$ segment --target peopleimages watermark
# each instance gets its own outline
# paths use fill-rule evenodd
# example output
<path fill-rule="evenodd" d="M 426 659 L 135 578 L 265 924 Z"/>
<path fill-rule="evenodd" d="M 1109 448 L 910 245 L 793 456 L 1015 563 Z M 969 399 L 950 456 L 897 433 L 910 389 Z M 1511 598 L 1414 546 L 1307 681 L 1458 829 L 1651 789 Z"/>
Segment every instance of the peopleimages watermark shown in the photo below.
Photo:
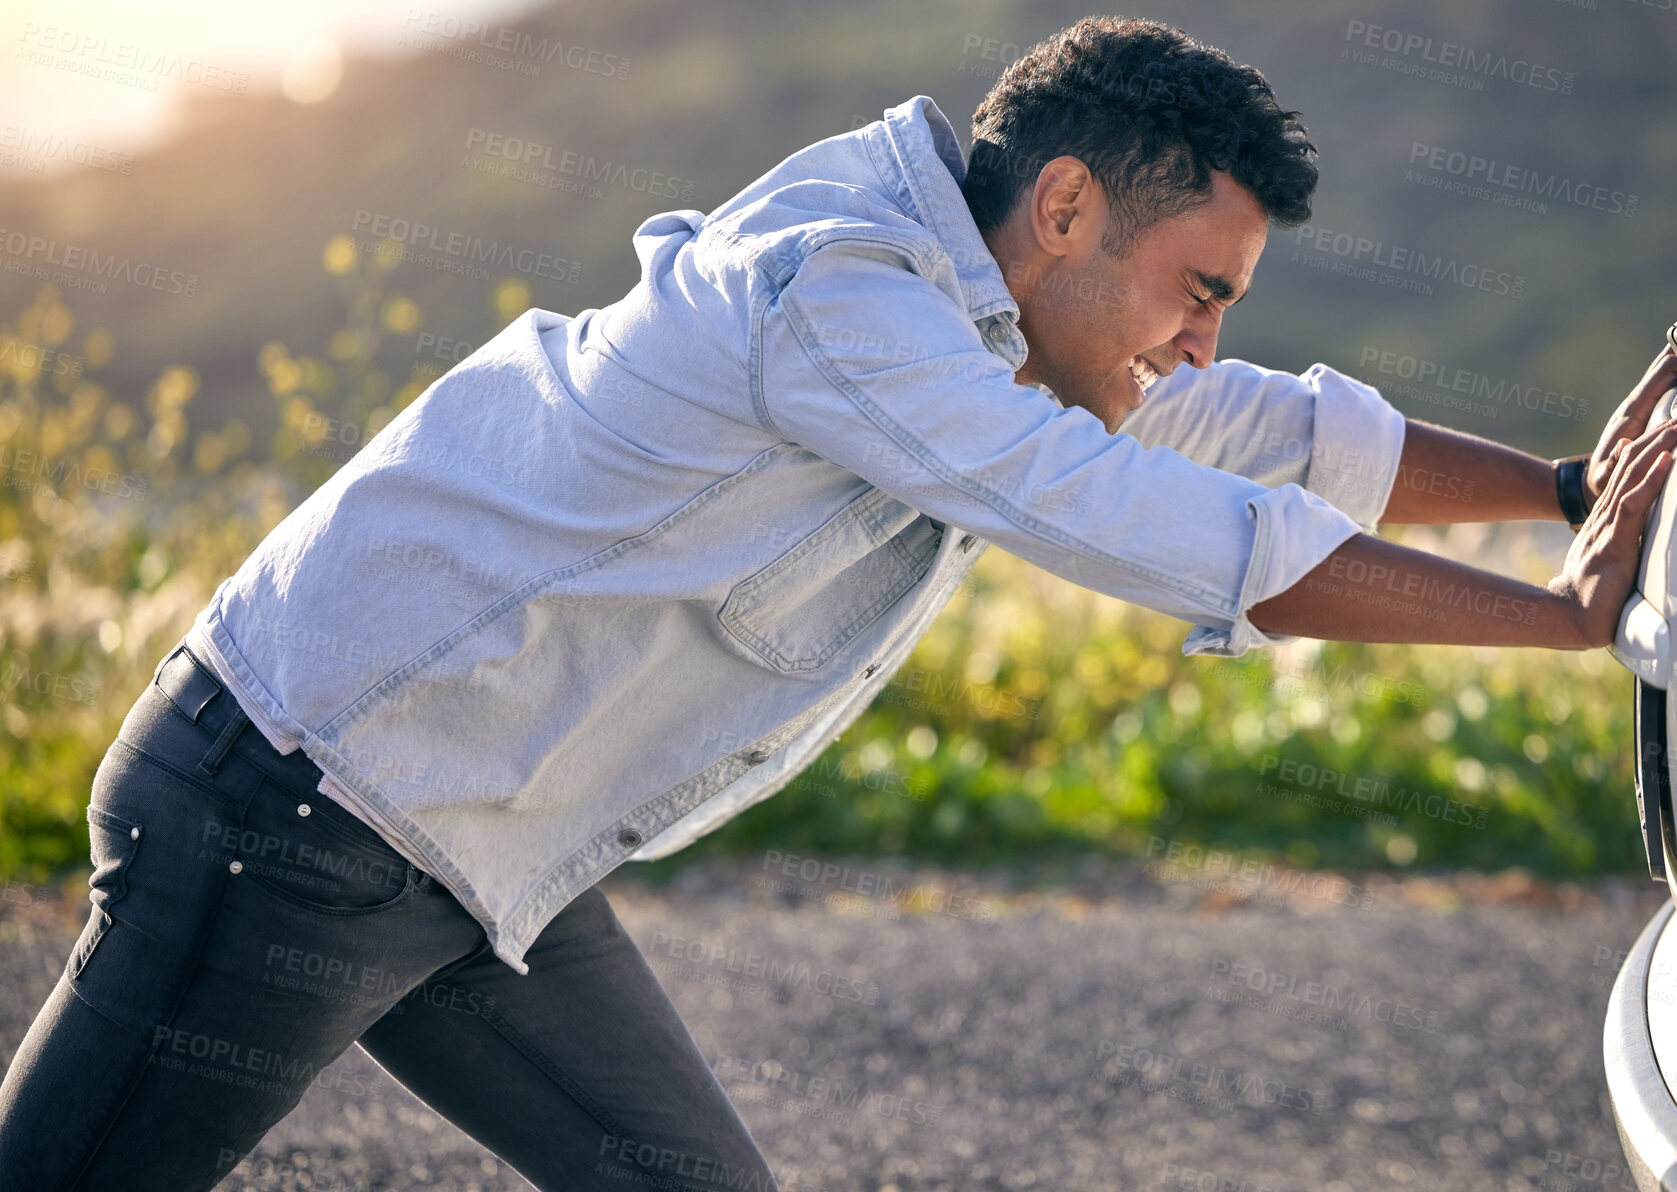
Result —
<path fill-rule="evenodd" d="M 1429 296 L 1435 292 L 1431 282 L 1450 284 L 1516 300 L 1524 296 L 1525 276 L 1443 255 L 1431 255 L 1420 249 L 1399 244 L 1387 245 L 1384 241 L 1353 233 L 1305 224 L 1294 230 L 1295 246 L 1290 262 Z"/>
<path fill-rule="evenodd" d="M 968 32 L 963 39 L 962 59 L 957 73 L 966 73 L 985 78 L 995 78 L 1024 53 L 1019 44 L 978 33 Z"/>
<path fill-rule="evenodd" d="M 1123 1044 L 1102 1038 L 1097 1046 L 1097 1062 L 1114 1064 L 1118 1070 L 1105 1079 L 1113 1085 L 1137 1085 L 1145 1094 L 1163 1093 L 1170 1097 L 1230 1110 L 1243 1101 L 1256 1100 L 1270 1106 L 1319 1113 L 1331 1104 L 1331 1094 L 1311 1089 L 1262 1073 L 1230 1069 L 1217 1064 L 1186 1061 L 1183 1057 L 1137 1045 Z"/>
<path fill-rule="evenodd" d="M 321 670 L 339 668 L 360 670 L 371 667 L 393 668 L 408 658 L 401 646 L 386 646 L 381 650 L 365 639 L 351 638 L 318 627 L 281 621 L 253 611 L 240 624 L 241 638 L 248 635 L 252 646 L 267 646 L 306 660 L 311 669 Z"/>
<path fill-rule="evenodd" d="M 1210 975 L 1214 982 L 1259 995 L 1259 1002 L 1244 1002 L 1276 1013 L 1278 998 L 1310 1008 L 1309 1014 L 1318 1015 L 1313 1020 L 1343 1030 L 1350 1018 L 1357 1017 L 1389 1026 L 1438 1034 L 1441 1013 L 1392 997 L 1348 989 L 1273 969 L 1249 961 L 1220 957 L 1212 959 Z M 1222 990 L 1207 994 L 1215 1000 L 1233 1000 L 1220 996 Z"/>
<path fill-rule="evenodd" d="M 1340 771 L 1270 754 L 1261 758 L 1259 770 L 1261 776 L 1274 772 L 1278 780 L 1316 791 L 1328 789 L 1341 798 L 1390 810 L 1415 811 L 1429 818 L 1479 828 L 1486 827 L 1488 808 L 1439 794 L 1400 786 L 1393 790 L 1389 782 L 1365 777 L 1355 777 Z"/>
<path fill-rule="evenodd" d="M 758 1100 L 818 1116 L 840 1115 L 846 1118 L 858 1110 L 919 1125 L 936 1125 L 941 1121 L 942 1104 L 889 1093 L 882 1093 L 857 1085 L 848 1085 L 836 1078 L 813 1076 L 793 1070 L 774 1059 L 754 1061 L 742 1057 L 722 1055 L 711 1065 L 718 1078 L 751 1083 L 765 1093 Z"/>
<path fill-rule="evenodd" d="M 381 1006 L 405 984 L 405 975 L 397 970 L 368 965 L 360 960 L 333 956 L 280 942 L 269 942 L 260 983 L 280 990 L 367 1007 Z"/>
<path fill-rule="evenodd" d="M 57 894 L 51 887 L 33 884 L 9 878 L 0 889 L 0 902 L 27 905 L 38 903 L 51 903 L 57 901 Z"/>
<path fill-rule="evenodd" d="M 961 60 L 956 72 L 991 79 L 997 78 L 1025 53 L 1020 44 L 978 32 L 967 32 L 963 38 Z M 1106 67 L 1084 63 L 1085 78 L 1102 92 L 1111 95 L 1121 91 L 1134 98 L 1148 97 L 1169 105 L 1176 103 L 1177 82 L 1161 78 L 1150 72 L 1131 72 L 1126 76 L 1123 72 Z"/>
<path fill-rule="evenodd" d="M 432 543 L 395 541 L 373 536 L 367 540 L 365 560 L 378 562 L 385 570 L 373 573 L 405 583 L 398 568 L 426 577 L 448 580 L 497 592 L 511 591 L 519 573 L 517 569 L 495 570 L 473 560 L 463 558 Z"/>
<path fill-rule="evenodd" d="M 385 251 L 383 245 L 393 240 L 400 246 L 400 259 L 488 281 L 487 265 L 531 276 L 574 284 L 580 280 L 581 263 L 540 250 L 521 248 L 457 231 L 446 232 L 420 221 L 357 208 L 352 218 L 352 232 L 363 232 L 375 238 L 374 253 Z"/>
<path fill-rule="evenodd" d="M 1433 620 L 1447 620 L 1446 609 L 1461 608 L 1517 622 L 1529 627 L 1535 625 L 1538 607 L 1536 602 L 1453 581 L 1448 582 L 1408 568 L 1393 568 L 1383 564 L 1346 559 L 1337 553 L 1329 562 L 1327 574 L 1335 581 L 1313 579 L 1312 585 L 1334 596 L 1343 592 L 1347 599 L 1386 606 L 1417 614 L 1423 613 Z"/>
<path fill-rule="evenodd" d="M 340 891 L 346 881 L 384 889 L 392 898 L 408 885 L 408 867 L 406 861 L 371 858 L 359 852 L 317 847 L 285 836 L 206 818 L 202 832 L 200 854 L 215 862 L 239 860 L 241 873 L 246 870 L 292 885 Z"/>
<path fill-rule="evenodd" d="M 733 1192 L 768 1192 L 769 1187 L 756 1170 L 731 1166 L 725 1159 L 640 1141 L 632 1137 L 607 1133 L 602 1135 L 593 1174 L 675 1192 L 692 1192 L 697 1181 Z M 795 1192 L 786 1177 L 775 1176 L 774 1180 L 783 1192 Z M 820 1192 L 801 1183 L 796 1192 Z M 633 1163 L 635 1168 L 619 1167 L 619 1163 Z"/>
<path fill-rule="evenodd" d="M 1420 706 L 1427 701 L 1427 689 L 1421 681 L 1414 679 L 1398 679 L 1370 670 L 1365 670 L 1342 664 L 1330 668 L 1319 653 L 1302 658 L 1290 657 L 1285 661 L 1272 660 L 1268 675 L 1256 668 L 1244 668 L 1233 676 L 1240 682 L 1273 689 L 1281 693 L 1328 692 L 1332 690 L 1347 690 L 1359 695 Z"/>
<path fill-rule="evenodd" d="M 1436 389 L 1466 395 L 1485 403 L 1499 403 L 1581 422 L 1587 421 L 1590 399 L 1541 387 L 1388 349 L 1362 345 L 1359 352 L 1359 367 L 1365 371 L 1371 368 L 1381 375 L 1432 386 Z M 1409 387 L 1375 380 L 1367 382 L 1383 390 L 1397 391 L 1431 401 L 1437 400 Z M 1460 404 L 1495 417 L 1500 407 L 1472 402 Z"/>
<path fill-rule="evenodd" d="M 1598 945 L 1595 951 L 1593 966 L 1595 970 L 1588 979 L 1588 983 L 1594 985 L 1611 985 L 1617 978 L 1620 969 L 1628 957 L 1629 952 L 1627 948 L 1613 948 L 1608 945 Z"/>
<path fill-rule="evenodd" d="M 1260 779 L 1256 787 L 1257 793 L 1271 798 L 1298 803 L 1344 815 L 1390 826 L 1396 826 L 1396 818 L 1388 813 L 1378 812 L 1370 808 L 1345 803 L 1329 796 L 1323 796 L 1307 789 L 1301 790 L 1287 786 L 1280 786 Z"/>
<path fill-rule="evenodd" d="M 911 666 L 899 670 L 878 698 L 881 703 L 890 703 L 915 711 L 949 711 L 959 708 L 974 708 L 989 717 L 1018 721 L 1035 721 L 1042 712 L 1043 700 L 996 687 L 993 683 L 977 683 L 965 676 L 951 677 L 923 667 Z"/>
<path fill-rule="evenodd" d="M 1547 202 L 1635 218 L 1640 196 L 1480 156 L 1420 142 L 1412 142 L 1405 180 L 1514 208 L 1547 213 Z"/>
<path fill-rule="evenodd" d="M 466 141 L 467 156 L 461 163 L 469 167 L 537 183 L 550 188 L 582 193 L 591 198 L 604 198 L 604 187 L 614 187 L 659 198 L 689 200 L 697 183 L 657 171 L 554 146 L 474 127 L 468 130 Z"/>
<path fill-rule="evenodd" d="M 153 1029 L 153 1064 L 240 1087 L 279 1092 L 303 1082 L 312 1082 L 324 1067 L 271 1049 L 255 1047 L 245 1042 L 159 1025 Z"/>
<path fill-rule="evenodd" d="M 127 41 L 113 41 L 107 34 L 25 21 L 20 39 L 19 59 L 145 90 L 157 91 L 162 80 L 203 86 L 242 95 L 249 86 L 249 72 L 231 70 L 197 59 Z"/>
<path fill-rule="evenodd" d="M 255 1181 L 262 1187 L 288 1188 L 299 1186 L 299 1177 L 307 1176 L 309 1192 L 397 1192 L 396 1185 L 371 1183 L 358 1178 L 348 1183 L 341 1171 L 326 1179 L 317 1168 L 305 1163 L 307 1156 L 300 1152 L 293 1152 L 294 1159 L 276 1159 L 266 1156 L 247 1156 L 224 1146 L 218 1150 L 218 1169 L 242 1167 L 247 1162 L 250 1170 L 243 1177 Z M 376 1091 L 376 1081 L 369 1079 L 369 1086 Z"/>
<path fill-rule="evenodd" d="M 1135 287 L 1102 280 L 1097 281 L 1086 275 L 1072 277 L 1039 264 L 1010 258 L 1005 269 L 1006 279 L 1015 290 L 1028 289 L 1032 294 L 1033 304 L 1039 307 L 1069 306 L 1081 309 L 1088 306 L 1104 307 L 1114 311 L 1137 311 L 1141 304 L 1140 292 Z"/>
<path fill-rule="evenodd" d="M 302 453 L 323 457 L 340 463 L 352 458 L 373 435 L 368 425 L 331 418 L 316 411 L 306 415 L 299 430 L 302 442 L 298 449 Z"/>
<path fill-rule="evenodd" d="M 790 992 L 801 987 L 836 999 L 870 1005 L 877 1003 L 879 991 L 876 983 L 825 969 L 815 969 L 807 960 L 782 958 L 696 938 L 688 938 L 655 929 L 649 950 L 655 969 L 680 978 L 706 984 L 716 984 L 768 1000 L 783 1001 Z M 729 975 L 750 979 L 742 982 L 728 982 Z"/>
<path fill-rule="evenodd" d="M 12 122 L 0 125 L 0 163 L 36 172 L 42 172 L 46 161 L 55 159 L 73 165 L 127 175 L 131 173 L 135 155 L 84 140 L 71 138 L 56 132 L 37 130 Z"/>
<path fill-rule="evenodd" d="M 1208 1170 L 1182 1166 L 1172 1163 L 1165 1163 L 1159 1177 L 1159 1188 L 1168 1192 L 1284 1192 L 1281 1188 L 1267 1183 L 1253 1182 L 1246 1176 L 1230 1176 Z"/>
<path fill-rule="evenodd" d="M 7 271 L 101 294 L 108 292 L 108 282 L 121 282 L 160 292 L 194 298 L 197 291 L 199 276 L 119 255 L 102 253 L 95 249 L 13 229 L 0 229 L 0 249 L 8 259 L 0 264 Z"/>
<path fill-rule="evenodd" d="M 1282 906 L 1286 904 L 1285 894 L 1301 894 L 1352 908 L 1371 909 L 1375 901 L 1370 890 L 1335 875 L 1279 866 L 1272 863 L 1240 858 L 1237 854 L 1188 842 L 1150 836 L 1143 871 L 1149 877 L 1249 898 L 1258 904 Z M 1203 871 L 1204 877 L 1179 877 L 1179 871 Z"/>
<path fill-rule="evenodd" d="M 808 887 L 796 885 L 789 881 L 768 881 L 760 875 L 755 884 L 772 892 L 832 902 L 834 893 L 884 903 L 895 913 L 906 910 L 949 915 L 981 923 L 994 922 L 995 914 L 990 899 L 957 893 L 931 886 L 903 884 L 888 875 L 769 848 L 765 853 L 761 868 L 765 871 L 777 870 L 782 878 L 811 883 Z"/>
<path fill-rule="evenodd" d="M 91 706 L 97 702 L 100 688 L 96 682 L 80 675 L 69 675 L 44 669 L 33 668 L 27 655 L 19 651 L 10 655 L 0 667 L 0 690 L 11 692 L 23 690 L 61 700 Z"/>
<path fill-rule="evenodd" d="M 0 364 L 16 369 L 35 371 L 43 375 L 66 376 L 74 378 L 82 376 L 86 370 L 85 360 L 81 356 L 15 337 L 0 338 Z"/>
<path fill-rule="evenodd" d="M 828 797 L 847 788 L 859 787 L 868 791 L 918 801 L 926 801 L 932 797 L 932 787 L 929 781 L 908 776 L 887 767 L 864 768 L 859 766 L 847 767 L 840 758 L 824 755 L 803 770 L 788 785 Z"/>
<path fill-rule="evenodd" d="M 577 71 L 614 79 L 625 79 L 631 66 L 630 57 L 535 34 L 509 26 L 493 26 L 478 20 L 409 7 L 404 20 L 400 44 L 538 78 L 543 64 L 555 64 Z"/>
<path fill-rule="evenodd" d="M 1587 1188 L 1618 1188 L 1630 1192 L 1635 1192 L 1638 1186 L 1628 1166 L 1615 1157 L 1603 1160 L 1560 1149 L 1548 1149 L 1545 1154 L 1544 1167 L 1546 1173 L 1539 1185 L 1551 1192 L 1583 1192 Z"/>
<path fill-rule="evenodd" d="M 79 489 L 92 493 L 130 500 L 145 500 L 149 495 L 149 479 L 95 466 L 86 466 L 76 461 L 53 457 L 0 444 L 0 473 L 5 473 L 4 486 L 27 491 L 47 491 L 62 496 L 62 489 Z"/>
<path fill-rule="evenodd" d="M 1429 81 L 1438 81 L 1474 92 L 1484 92 L 1486 80 L 1497 80 L 1542 91 L 1570 95 L 1575 83 L 1575 73 L 1495 52 L 1481 52 L 1470 46 L 1352 19 L 1347 24 L 1341 58 Z"/>

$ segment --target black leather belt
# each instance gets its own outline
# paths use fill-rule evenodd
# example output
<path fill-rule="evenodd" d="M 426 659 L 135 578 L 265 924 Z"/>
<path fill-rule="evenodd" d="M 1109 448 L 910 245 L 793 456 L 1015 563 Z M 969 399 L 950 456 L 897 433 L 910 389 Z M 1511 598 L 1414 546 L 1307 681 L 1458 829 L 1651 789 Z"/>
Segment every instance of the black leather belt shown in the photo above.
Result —
<path fill-rule="evenodd" d="M 206 775 L 215 775 L 238 736 L 251 723 L 248 716 L 221 683 L 182 643 L 159 666 L 154 681 L 181 715 L 213 736 L 215 742 L 197 766 Z"/>

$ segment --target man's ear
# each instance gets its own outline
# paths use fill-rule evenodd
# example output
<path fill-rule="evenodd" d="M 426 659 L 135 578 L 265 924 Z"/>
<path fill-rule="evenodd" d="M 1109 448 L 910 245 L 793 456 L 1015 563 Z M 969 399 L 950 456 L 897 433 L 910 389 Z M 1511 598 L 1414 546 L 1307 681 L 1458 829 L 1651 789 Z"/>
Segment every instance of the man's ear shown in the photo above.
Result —
<path fill-rule="evenodd" d="M 1074 240 L 1088 233 L 1095 223 L 1094 209 L 1099 193 L 1099 187 L 1085 163 L 1075 156 L 1063 155 L 1045 163 L 1033 185 L 1028 215 L 1035 240 L 1043 251 L 1058 258 L 1072 251 Z"/>

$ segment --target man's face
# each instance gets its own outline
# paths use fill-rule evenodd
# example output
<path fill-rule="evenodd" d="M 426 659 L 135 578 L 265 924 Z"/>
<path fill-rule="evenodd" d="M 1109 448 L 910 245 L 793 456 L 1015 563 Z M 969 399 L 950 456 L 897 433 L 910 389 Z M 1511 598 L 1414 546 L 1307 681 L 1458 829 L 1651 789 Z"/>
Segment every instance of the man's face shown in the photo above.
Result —
<path fill-rule="evenodd" d="M 1046 164 L 1031 193 L 987 240 L 1021 309 L 1020 327 L 1030 351 L 1017 380 L 1047 384 L 1067 407 L 1081 406 L 1099 418 L 1109 433 L 1116 433 L 1126 415 L 1143 404 L 1147 385 L 1184 363 L 1203 369 L 1212 362 L 1223 312 L 1246 294 L 1267 234 L 1267 216 L 1253 195 L 1224 172 L 1214 172 L 1211 196 L 1185 215 L 1160 220 L 1137 235 L 1123 259 L 1113 259 L 1100 246 L 1112 220 L 1103 190 L 1079 159 L 1064 156 Z"/>

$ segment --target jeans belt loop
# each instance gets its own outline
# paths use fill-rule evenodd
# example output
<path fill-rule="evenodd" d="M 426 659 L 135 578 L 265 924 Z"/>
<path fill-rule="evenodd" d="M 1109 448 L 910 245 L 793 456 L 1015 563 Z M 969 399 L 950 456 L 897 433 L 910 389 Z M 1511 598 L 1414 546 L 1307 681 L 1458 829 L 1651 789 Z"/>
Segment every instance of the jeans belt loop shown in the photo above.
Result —
<path fill-rule="evenodd" d="M 159 667 L 154 681 L 180 713 L 193 724 L 200 724 L 204 712 L 218 696 L 224 697 L 224 706 L 230 705 L 229 718 L 209 750 L 198 764 L 199 771 L 208 776 L 215 776 L 240 732 L 251 723 L 248 716 L 213 673 L 200 664 L 183 641 Z"/>
<path fill-rule="evenodd" d="M 225 756 L 242 730 L 251 723 L 244 711 L 235 704 L 231 717 L 204 758 L 199 763 L 199 769 L 206 774 L 212 776 L 217 774 Z"/>

